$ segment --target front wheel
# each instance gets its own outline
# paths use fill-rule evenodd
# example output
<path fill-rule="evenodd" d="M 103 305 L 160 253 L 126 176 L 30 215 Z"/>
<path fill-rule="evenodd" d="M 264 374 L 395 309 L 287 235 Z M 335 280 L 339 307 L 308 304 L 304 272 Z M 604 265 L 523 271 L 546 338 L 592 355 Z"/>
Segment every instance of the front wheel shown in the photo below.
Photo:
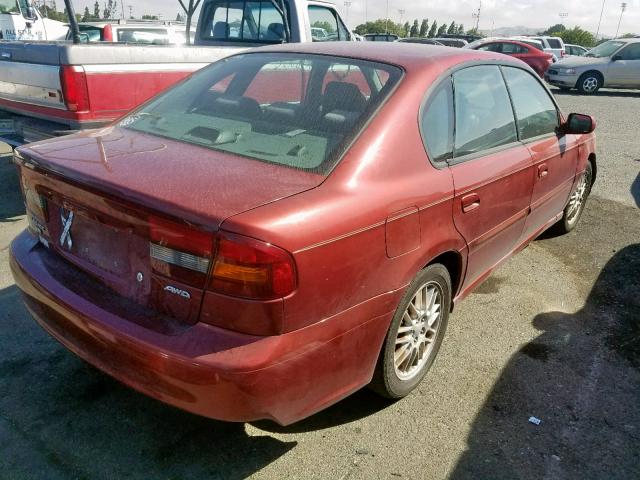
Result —
<path fill-rule="evenodd" d="M 587 72 L 580 77 L 576 86 L 581 93 L 585 95 L 592 95 L 598 92 L 598 90 L 602 87 L 603 83 L 603 79 L 598 73 L 594 72 Z"/>
<path fill-rule="evenodd" d="M 450 309 L 452 292 L 450 275 L 445 267 L 438 263 L 427 267 L 418 274 L 407 290 L 393 318 L 384 343 L 370 388 L 385 397 L 395 399 L 401 398 L 409 394 L 420 382 L 431 367 L 437 355 L 446 330 Z"/>
<path fill-rule="evenodd" d="M 568 233 L 575 228 L 579 221 L 585 208 L 586 202 L 591 190 L 593 175 L 592 163 L 588 162 L 585 171 L 580 178 L 570 196 L 567 204 L 563 212 L 563 216 L 559 222 L 555 226 L 557 233 L 562 234 Z"/>

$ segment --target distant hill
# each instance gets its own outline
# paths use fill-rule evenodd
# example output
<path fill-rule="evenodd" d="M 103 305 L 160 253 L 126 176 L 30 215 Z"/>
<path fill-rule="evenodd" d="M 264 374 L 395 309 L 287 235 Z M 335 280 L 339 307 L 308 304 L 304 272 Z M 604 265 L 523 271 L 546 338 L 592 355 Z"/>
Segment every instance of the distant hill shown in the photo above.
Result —
<path fill-rule="evenodd" d="M 501 36 L 526 35 L 535 35 L 545 30 L 545 28 L 533 28 L 521 26 L 517 26 L 513 27 L 507 27 L 495 28 L 493 31 L 485 29 L 481 32 L 486 35 Z"/>

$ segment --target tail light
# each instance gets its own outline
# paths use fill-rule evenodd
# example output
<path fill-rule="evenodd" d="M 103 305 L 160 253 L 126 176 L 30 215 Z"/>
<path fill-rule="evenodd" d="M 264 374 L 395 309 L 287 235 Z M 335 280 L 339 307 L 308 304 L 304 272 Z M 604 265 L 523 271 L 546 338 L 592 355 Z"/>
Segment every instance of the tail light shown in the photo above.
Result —
<path fill-rule="evenodd" d="M 89 97 L 86 74 L 84 68 L 79 66 L 72 66 L 66 65 L 61 67 L 61 73 L 60 73 L 63 97 L 66 105 L 69 111 L 75 112 L 90 111 Z"/>
<path fill-rule="evenodd" d="M 214 253 L 214 235 L 176 222 L 152 216 L 149 221 L 150 253 L 153 271 L 162 275 L 180 281 L 197 288 L 206 288 L 211 291 L 225 295 L 254 300 L 271 300 L 287 296 L 295 290 L 297 283 L 295 263 L 290 254 L 281 248 L 252 238 L 224 232 L 217 235 L 216 248 Z"/>
<path fill-rule="evenodd" d="M 295 290 L 297 281 L 294 261 L 290 254 L 283 250 L 270 244 L 250 238 L 232 234 L 224 233 L 219 238 L 215 261 L 212 270 L 209 285 L 210 290 L 227 295 L 258 300 L 269 300 L 287 296 Z"/>
<path fill-rule="evenodd" d="M 180 281 L 197 288 L 204 288 L 210 264 L 210 260 L 213 252 L 214 235 L 183 224 L 152 216 L 149 220 L 150 253 L 153 270 L 167 277 Z"/>

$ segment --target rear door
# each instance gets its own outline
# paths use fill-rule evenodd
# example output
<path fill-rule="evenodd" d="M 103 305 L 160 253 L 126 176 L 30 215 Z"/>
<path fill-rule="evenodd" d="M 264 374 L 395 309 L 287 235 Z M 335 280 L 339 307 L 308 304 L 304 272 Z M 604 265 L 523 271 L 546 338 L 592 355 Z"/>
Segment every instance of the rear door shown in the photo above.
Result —
<path fill-rule="evenodd" d="M 521 236 L 529 209 L 533 186 L 532 163 L 529 149 L 518 141 L 515 120 L 508 93 L 499 66 L 493 65 L 483 65 L 464 69 L 454 73 L 455 128 L 454 157 L 450 164 L 455 190 L 453 217 L 456 227 L 468 244 L 468 264 L 464 288 L 479 280 L 515 248 Z"/>
<path fill-rule="evenodd" d="M 519 137 L 529 150 L 533 158 L 534 185 L 530 212 L 522 238 L 526 239 L 537 233 L 563 211 L 575 178 L 578 155 L 576 135 L 560 135 L 556 132 L 560 122 L 560 116 L 557 108 L 549 93 L 535 77 L 527 71 L 512 67 L 503 67 L 503 73 L 509 89 L 516 115 Z"/>

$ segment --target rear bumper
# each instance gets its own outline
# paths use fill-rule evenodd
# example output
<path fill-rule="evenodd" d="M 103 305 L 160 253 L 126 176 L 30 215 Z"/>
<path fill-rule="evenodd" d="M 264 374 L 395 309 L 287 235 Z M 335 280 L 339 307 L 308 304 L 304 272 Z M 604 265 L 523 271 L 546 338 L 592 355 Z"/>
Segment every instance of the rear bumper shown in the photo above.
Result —
<path fill-rule="evenodd" d="M 250 421 L 268 418 L 284 425 L 300 420 L 340 400 L 369 382 L 395 306 L 403 291 L 388 293 L 312 326 L 279 336 L 259 337 L 242 334 L 200 323 L 193 326 L 184 325 L 166 334 L 149 329 L 104 310 L 72 292 L 56 280 L 43 261 L 44 256 L 53 255 L 28 232 L 24 232 L 12 242 L 10 260 L 11 270 L 32 315 L 43 328 L 75 354 L 131 387 L 154 398 L 196 414 L 227 421 Z"/>
<path fill-rule="evenodd" d="M 25 116 L 8 112 L 0 112 L 0 141 L 16 147 L 22 145 L 55 137 L 72 134 L 82 130 L 103 127 L 107 122 L 93 122 L 80 125 L 76 124 L 73 125 Z"/>

